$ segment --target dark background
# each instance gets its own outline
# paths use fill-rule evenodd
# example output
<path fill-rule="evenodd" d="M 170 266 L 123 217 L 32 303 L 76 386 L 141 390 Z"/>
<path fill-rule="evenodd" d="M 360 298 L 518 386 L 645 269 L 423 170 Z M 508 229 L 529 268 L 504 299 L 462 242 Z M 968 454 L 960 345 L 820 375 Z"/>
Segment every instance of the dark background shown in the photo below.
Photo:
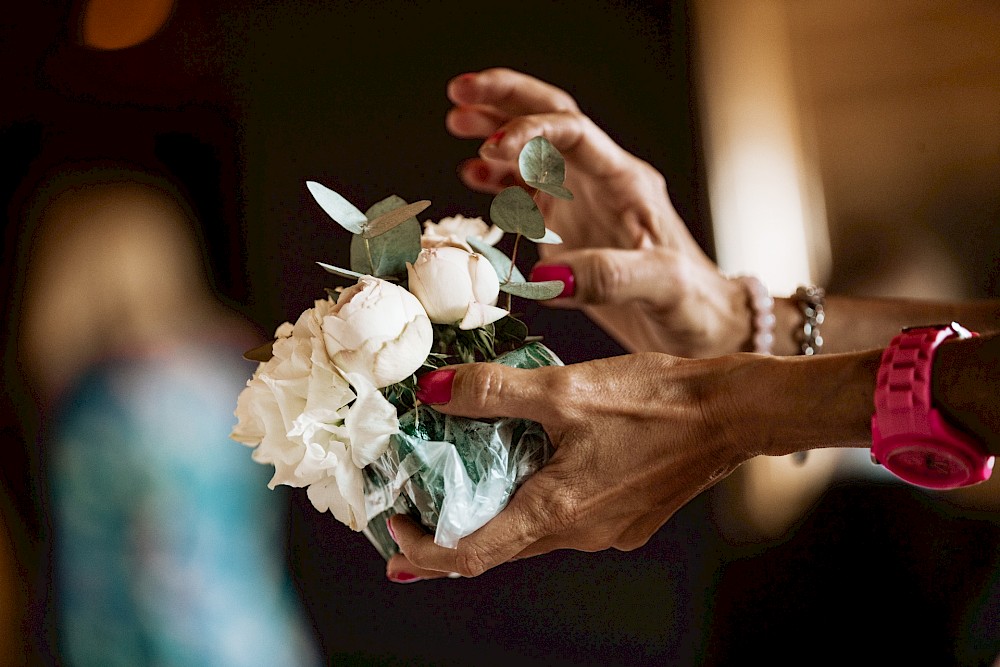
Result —
<path fill-rule="evenodd" d="M 121 52 L 99 53 L 72 45 L 77 4 L 64 2 L 25 3 L 0 15 L 0 80 L 7 91 L 0 113 L 0 195 L 7 206 L 2 274 L 5 322 L 3 471 L 27 595 L 42 643 L 54 641 L 55 629 L 45 623 L 46 540 L 43 477 L 33 443 L 40 418 L 22 387 L 11 353 L 28 230 L 19 216 L 20 197 L 46 167 L 68 158 L 122 157 L 168 169 L 184 184 L 201 217 L 206 250 L 218 293 L 267 332 L 310 305 L 330 282 L 315 260 L 345 265 L 349 238 L 316 207 L 303 183 L 317 179 L 364 208 L 390 194 L 433 201 L 428 217 L 486 213 L 490 197 L 465 191 L 454 174 L 458 162 L 474 153 L 478 142 L 453 139 L 444 130 L 445 82 L 457 74 L 499 64 L 520 69 L 567 89 L 612 138 L 665 173 L 676 206 L 706 250 L 711 248 L 692 89 L 686 2 L 508 2 L 503 4 L 358 2 L 188 3 L 182 0 L 166 29 L 147 43 Z M 558 553 L 498 568 L 477 579 L 399 586 L 384 580 L 384 564 L 365 540 L 311 507 L 303 494 L 292 493 L 289 511 L 289 564 L 331 664 L 723 665 L 754 657 L 786 664 L 888 659 L 933 664 L 987 664 L 1000 650 L 996 569 L 1000 562 L 1000 538 L 994 516 L 958 510 L 905 487 L 857 483 L 835 487 L 787 538 L 760 544 L 731 544 L 713 524 L 711 491 L 688 505 L 643 548 L 631 553 Z M 620 353 L 619 348 L 579 314 L 527 309 L 528 324 L 567 362 Z"/>

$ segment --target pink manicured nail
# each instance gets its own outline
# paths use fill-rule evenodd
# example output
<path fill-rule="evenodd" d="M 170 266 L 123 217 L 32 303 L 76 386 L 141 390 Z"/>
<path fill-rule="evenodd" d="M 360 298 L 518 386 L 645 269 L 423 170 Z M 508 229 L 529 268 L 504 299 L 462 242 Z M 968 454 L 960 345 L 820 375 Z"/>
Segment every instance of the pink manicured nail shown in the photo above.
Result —
<path fill-rule="evenodd" d="M 398 572 L 388 575 L 388 578 L 395 583 L 411 583 L 422 580 L 422 578 L 406 572 Z"/>
<path fill-rule="evenodd" d="M 450 401 L 452 393 L 452 386 L 456 371 L 452 369 L 443 369 L 426 373 L 418 379 L 416 396 L 422 403 L 431 404 L 442 404 Z"/>
<path fill-rule="evenodd" d="M 504 131 L 498 131 L 492 135 L 486 140 L 486 144 L 498 144 L 506 134 Z"/>
<path fill-rule="evenodd" d="M 575 279 L 571 266 L 560 264 L 553 265 L 542 265 L 534 267 L 529 278 L 533 282 L 540 282 L 552 280 L 561 280 L 564 284 L 564 289 L 557 298 L 573 297 L 575 293 Z"/>
<path fill-rule="evenodd" d="M 391 521 L 391 517 L 386 520 L 386 525 L 389 533 L 394 542 L 398 543 L 397 538 L 392 526 Z"/>

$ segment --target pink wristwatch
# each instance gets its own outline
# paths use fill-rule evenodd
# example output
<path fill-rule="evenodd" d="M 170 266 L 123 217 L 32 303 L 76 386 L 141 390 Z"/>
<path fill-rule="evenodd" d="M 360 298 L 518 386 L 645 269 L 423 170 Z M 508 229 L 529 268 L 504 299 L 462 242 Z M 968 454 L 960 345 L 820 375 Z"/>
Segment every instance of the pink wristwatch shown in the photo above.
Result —
<path fill-rule="evenodd" d="M 950 489 L 979 483 L 990 477 L 995 459 L 979 441 L 949 424 L 931 403 L 931 371 L 936 348 L 951 337 L 968 338 L 976 335 L 954 322 L 948 325 L 907 328 L 895 337 L 882 355 L 874 392 L 875 412 L 872 418 L 872 459 L 903 480 L 914 485 L 935 489 Z"/>

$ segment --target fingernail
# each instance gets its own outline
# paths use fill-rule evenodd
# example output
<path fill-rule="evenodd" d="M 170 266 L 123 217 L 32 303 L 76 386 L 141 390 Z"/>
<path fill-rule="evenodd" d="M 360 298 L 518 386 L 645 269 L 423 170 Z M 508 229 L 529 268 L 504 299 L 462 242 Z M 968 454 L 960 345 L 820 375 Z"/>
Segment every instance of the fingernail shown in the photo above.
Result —
<path fill-rule="evenodd" d="M 416 396 L 422 403 L 431 404 L 442 404 L 450 401 L 452 393 L 452 386 L 456 370 L 450 369 L 443 369 L 426 373 L 418 379 Z"/>
<path fill-rule="evenodd" d="M 394 542 L 398 544 L 398 540 L 392 526 L 391 522 L 391 518 L 386 518 L 386 525 L 389 533 Z"/>
<path fill-rule="evenodd" d="M 486 140 L 485 144 L 498 144 L 506 134 L 504 131 L 498 131 L 492 135 Z"/>
<path fill-rule="evenodd" d="M 387 575 L 390 581 L 397 583 L 411 583 L 421 581 L 422 578 L 406 572 L 398 572 Z"/>
<path fill-rule="evenodd" d="M 556 264 L 552 265 L 540 265 L 533 268 L 530 275 L 531 282 L 539 282 L 553 280 L 561 280 L 564 284 L 564 288 L 557 298 L 573 297 L 575 293 L 575 278 L 570 266 L 562 264 Z"/>
<path fill-rule="evenodd" d="M 475 168 L 475 174 L 478 181 L 485 182 L 489 180 L 491 175 L 491 170 L 487 165 L 483 164 L 478 164 Z"/>

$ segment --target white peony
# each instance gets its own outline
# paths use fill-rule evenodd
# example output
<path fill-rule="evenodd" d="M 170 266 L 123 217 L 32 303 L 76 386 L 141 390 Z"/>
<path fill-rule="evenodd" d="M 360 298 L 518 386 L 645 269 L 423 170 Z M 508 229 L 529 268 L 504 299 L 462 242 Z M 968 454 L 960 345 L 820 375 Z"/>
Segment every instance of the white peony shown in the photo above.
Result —
<path fill-rule="evenodd" d="M 329 511 L 340 521 L 355 530 L 362 530 L 367 524 L 362 468 L 380 456 L 388 446 L 391 435 L 399 431 L 396 410 L 364 374 L 344 373 L 337 369 L 327 352 L 322 326 L 337 305 L 328 299 L 316 301 L 314 308 L 305 310 L 294 325 L 285 322 L 276 333 L 272 358 L 259 366 L 238 399 L 235 413 L 238 421 L 231 435 L 234 440 L 255 448 L 252 456 L 258 463 L 274 465 L 275 472 L 269 484 L 271 489 L 280 484 L 296 487 L 309 486 L 308 496 L 319 511 Z"/>
<path fill-rule="evenodd" d="M 377 388 L 382 388 L 411 376 L 425 361 L 433 343 L 433 332 L 428 315 L 415 296 L 398 285 L 370 276 L 364 276 L 353 286 L 343 291 L 336 303 L 322 319 L 322 329 L 327 351 L 334 364 L 343 371 L 365 377 Z"/>
<path fill-rule="evenodd" d="M 490 226 L 485 223 L 482 218 L 467 218 L 460 215 L 452 217 L 446 217 L 436 223 L 429 220 L 424 222 L 424 231 L 421 237 L 421 246 L 425 248 L 432 247 L 453 246 L 472 251 L 471 246 L 466 242 L 469 237 L 477 238 L 491 246 L 495 245 L 503 236 L 503 231 L 495 225 Z"/>
<path fill-rule="evenodd" d="M 495 306 L 499 293 L 499 280 L 495 270 L 486 258 L 479 254 L 453 246 L 422 249 L 415 262 L 407 265 L 409 288 L 423 306 L 432 322 L 442 324 L 458 324 L 461 329 L 473 329 L 494 322 L 507 315 L 507 311 Z"/>

